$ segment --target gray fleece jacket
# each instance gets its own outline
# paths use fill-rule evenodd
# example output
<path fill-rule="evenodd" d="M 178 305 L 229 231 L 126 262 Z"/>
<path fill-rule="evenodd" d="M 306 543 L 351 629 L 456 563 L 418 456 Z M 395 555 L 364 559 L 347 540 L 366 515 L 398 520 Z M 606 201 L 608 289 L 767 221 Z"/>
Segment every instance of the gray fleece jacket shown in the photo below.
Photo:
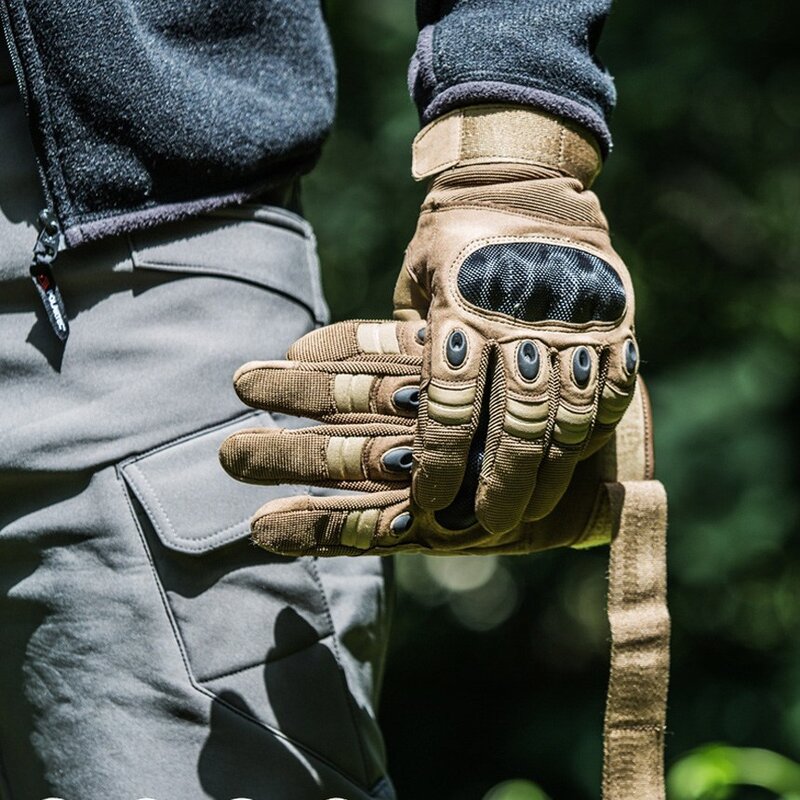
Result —
<path fill-rule="evenodd" d="M 69 246 L 253 197 L 311 169 L 333 122 L 335 97 L 334 59 L 319 0 L 0 0 L 0 13 L 13 71 L 25 99 L 42 178 L 43 203 L 52 211 Z M 611 143 L 606 118 L 614 103 L 613 81 L 593 54 L 611 0 L 417 0 L 420 35 L 409 73 L 411 91 L 424 123 L 457 106 L 500 101 L 538 106 L 581 124 L 595 135 L 604 153 Z"/>

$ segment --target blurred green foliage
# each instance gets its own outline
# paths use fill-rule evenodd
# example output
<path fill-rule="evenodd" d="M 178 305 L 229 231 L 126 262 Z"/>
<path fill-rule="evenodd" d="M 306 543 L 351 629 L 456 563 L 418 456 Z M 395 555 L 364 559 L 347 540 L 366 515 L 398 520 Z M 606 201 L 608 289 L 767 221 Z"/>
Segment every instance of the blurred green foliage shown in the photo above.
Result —
<path fill-rule="evenodd" d="M 744 786 L 759 787 L 769 792 L 771 797 L 777 796 L 784 800 L 800 800 L 800 764 L 770 751 L 757 748 L 737 748 L 721 745 L 710 745 L 684 756 L 671 769 L 668 775 L 667 782 L 669 800 L 724 800 L 733 797 L 738 787 Z"/>
<path fill-rule="evenodd" d="M 544 794 L 540 788 L 530 781 L 522 780 L 510 780 L 498 785 L 492 789 L 484 796 L 483 800 L 551 800 L 548 796 Z"/>
<path fill-rule="evenodd" d="M 668 747 L 670 763 L 709 740 L 770 750 L 800 760 L 800 554 L 796 411 L 800 386 L 800 56 L 796 41 L 797 12 L 791 4 L 677 0 L 668 4 L 618 2 L 606 26 L 600 53 L 616 78 L 620 103 L 611 124 L 616 146 L 596 187 L 611 224 L 615 245 L 630 265 L 637 288 L 637 329 L 656 413 L 658 473 L 670 492 L 670 597 L 674 628 Z M 528 558 L 446 563 L 419 558 L 397 559 L 399 599 L 381 710 L 392 774 L 401 798 L 417 800 L 534 800 L 538 786 L 555 800 L 599 798 L 602 714 L 607 674 L 607 629 L 604 614 L 606 552 L 553 552 Z M 327 11 L 339 62 L 340 117 L 318 169 L 305 183 L 305 208 L 317 230 L 327 292 L 335 318 L 385 316 L 390 312 L 392 287 L 424 193 L 409 177 L 409 144 L 419 125 L 406 89 L 406 70 L 416 33 L 412 0 L 331 0 Z M 674 798 L 768 798 L 787 788 L 726 788 L 727 794 L 692 794 L 689 765 L 730 763 L 713 751 L 672 774 Z"/>

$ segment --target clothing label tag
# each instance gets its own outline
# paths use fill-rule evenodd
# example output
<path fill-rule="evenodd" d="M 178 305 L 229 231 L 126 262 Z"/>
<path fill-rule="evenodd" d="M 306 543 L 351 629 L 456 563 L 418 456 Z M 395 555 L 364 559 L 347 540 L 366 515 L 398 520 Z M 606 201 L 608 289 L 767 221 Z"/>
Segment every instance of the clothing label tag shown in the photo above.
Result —
<path fill-rule="evenodd" d="M 69 327 L 65 305 L 59 288 L 54 278 L 51 268 L 46 263 L 34 263 L 31 267 L 31 274 L 33 282 L 39 295 L 51 326 L 57 337 L 62 341 L 66 341 L 69 334 Z"/>

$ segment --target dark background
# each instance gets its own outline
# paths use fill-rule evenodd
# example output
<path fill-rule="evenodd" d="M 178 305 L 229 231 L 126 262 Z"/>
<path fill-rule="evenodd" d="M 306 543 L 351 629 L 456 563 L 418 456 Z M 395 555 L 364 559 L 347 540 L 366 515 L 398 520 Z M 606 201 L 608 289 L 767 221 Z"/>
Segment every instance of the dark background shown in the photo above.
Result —
<path fill-rule="evenodd" d="M 670 600 L 673 619 L 673 659 L 669 717 L 668 765 L 709 741 L 766 749 L 800 760 L 800 547 L 796 457 L 800 337 L 800 145 L 800 59 L 797 42 L 798 15 L 792 4 L 776 2 L 617 2 L 605 30 L 599 53 L 616 78 L 620 102 L 611 123 L 616 146 L 596 187 L 611 225 L 614 244 L 630 266 L 637 289 L 637 330 L 656 413 L 658 475 L 670 493 Z M 539 800 L 533 782 L 555 800 L 599 798 L 602 716 L 607 674 L 607 630 L 604 609 L 606 550 L 592 552 L 563 551 L 523 558 L 453 561 L 406 557 L 397 561 L 399 596 L 381 713 L 393 777 L 402 800 Z M 335 0 L 327 8 L 339 64 L 339 114 L 336 130 L 305 190 L 306 211 L 318 231 L 326 287 L 335 318 L 389 316 L 392 289 L 424 190 L 410 179 L 409 144 L 419 126 L 404 78 L 416 35 L 412 0 Z M 670 798 L 790 798 L 792 766 L 758 750 L 734 777 L 720 775 L 719 751 L 685 762 L 690 788 L 673 773 Z M 748 780 L 760 770 L 773 790 L 740 788 L 704 794 L 702 786 Z"/>

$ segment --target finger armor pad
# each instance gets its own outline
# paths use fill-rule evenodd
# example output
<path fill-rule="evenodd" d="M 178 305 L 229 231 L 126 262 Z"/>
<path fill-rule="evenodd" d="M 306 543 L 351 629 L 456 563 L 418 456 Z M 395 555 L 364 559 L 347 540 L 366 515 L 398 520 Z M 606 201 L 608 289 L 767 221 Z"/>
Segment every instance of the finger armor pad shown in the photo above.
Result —
<path fill-rule="evenodd" d="M 370 408 L 370 396 L 375 377 L 364 374 L 338 374 L 334 376 L 333 387 L 333 393 L 336 410 L 341 413 L 368 412 Z"/>
<path fill-rule="evenodd" d="M 473 406 L 476 395 L 476 389 L 475 385 L 453 387 L 442 386 L 431 382 L 428 389 L 428 401 L 427 405 L 428 415 L 431 419 L 446 425 L 457 425 L 469 422 L 473 414 Z"/>
<path fill-rule="evenodd" d="M 386 354 L 399 354 L 401 351 L 397 333 L 396 323 L 388 322 L 386 323 L 362 323 L 358 325 L 356 333 L 359 348 L 363 353 Z"/>
<path fill-rule="evenodd" d="M 326 450 L 326 458 L 330 478 L 334 480 L 356 481 L 364 478 L 364 473 L 362 465 L 362 454 L 367 441 L 367 437 L 345 437 L 331 436 L 328 442 Z"/>
<path fill-rule="evenodd" d="M 539 350 L 535 343 L 530 340 L 525 340 L 518 345 L 517 352 L 517 365 L 520 375 L 524 381 L 529 382 L 535 381 L 539 374 L 541 361 Z"/>

